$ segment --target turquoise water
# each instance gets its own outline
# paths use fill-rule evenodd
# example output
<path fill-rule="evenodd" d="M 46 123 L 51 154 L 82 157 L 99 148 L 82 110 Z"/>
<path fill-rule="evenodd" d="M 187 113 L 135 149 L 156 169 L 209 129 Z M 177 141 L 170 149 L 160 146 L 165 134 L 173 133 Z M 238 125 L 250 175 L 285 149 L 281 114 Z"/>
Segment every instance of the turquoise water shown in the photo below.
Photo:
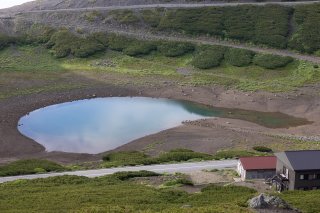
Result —
<path fill-rule="evenodd" d="M 77 101 L 50 106 L 34 111 L 20 119 L 18 127 L 19 131 L 24 135 L 43 145 L 47 151 L 58 151 L 78 153 L 99 153 L 113 149 L 125 144 L 133 140 L 171 128 L 178 126 L 185 120 L 195 120 L 207 117 L 224 117 L 241 119 L 251 121 L 263 125 L 273 127 L 283 127 L 280 125 L 290 125 L 291 120 L 296 121 L 297 120 L 283 114 L 261 113 L 242 110 L 233 110 L 221 108 L 215 108 L 184 101 L 178 101 L 174 100 L 137 97 L 132 98 L 128 97 L 120 98 L 101 98 Z"/>

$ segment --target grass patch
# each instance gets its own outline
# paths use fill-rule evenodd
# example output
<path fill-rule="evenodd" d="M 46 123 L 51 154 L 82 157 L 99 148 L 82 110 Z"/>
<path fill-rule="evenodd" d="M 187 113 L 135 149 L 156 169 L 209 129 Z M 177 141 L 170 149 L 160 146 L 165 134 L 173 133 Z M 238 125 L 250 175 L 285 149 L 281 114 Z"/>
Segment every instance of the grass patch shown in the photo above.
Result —
<path fill-rule="evenodd" d="M 220 186 L 210 186 L 202 190 L 202 193 L 190 194 L 172 189 L 159 189 L 135 183 L 131 181 L 119 179 L 119 174 L 99 178 L 91 179 L 84 177 L 66 176 L 26 181 L 17 181 L 0 185 L 0 207 L 3 212 L 10 211 L 16 212 L 28 210 L 28 211 L 47 212 L 52 211 L 83 212 L 165 212 L 225 212 L 229 213 L 240 212 L 251 212 L 245 206 L 246 200 L 254 196 L 255 191 L 249 188 L 230 186 L 226 187 Z M 191 208 L 180 208 L 184 205 L 188 205 Z M 141 172 L 129 177 L 140 176 Z M 150 176 L 155 174 L 146 174 Z"/>
<path fill-rule="evenodd" d="M 319 198 L 320 196 L 320 190 L 305 191 L 297 190 L 295 191 L 287 191 L 280 194 L 280 197 L 286 201 L 290 205 L 298 209 L 302 212 L 307 213 L 315 213 L 320 212 Z"/>
<path fill-rule="evenodd" d="M 237 150 L 224 150 L 220 151 L 213 155 L 208 154 L 204 153 L 195 152 L 191 150 L 183 149 L 176 149 L 168 152 L 161 153 L 155 157 L 151 157 L 141 152 L 136 151 L 120 152 L 111 153 L 104 156 L 102 166 L 105 167 L 133 166 L 138 165 L 145 165 L 158 164 L 180 162 L 208 160 L 234 159 L 234 158 L 250 156 L 263 156 L 267 154 L 255 151 Z"/>
<path fill-rule="evenodd" d="M 194 185 L 192 181 L 187 178 L 187 175 L 183 174 L 182 174 L 178 173 L 180 174 L 175 174 L 175 179 L 167 181 L 168 182 L 163 183 L 160 187 L 164 188 L 173 187 L 177 187 L 185 185 L 192 186 Z"/>
<path fill-rule="evenodd" d="M 268 69 L 251 64 L 245 67 L 239 67 L 231 65 L 226 60 L 221 62 L 220 66 L 204 70 L 192 68 L 193 55 L 190 52 L 182 56 L 172 57 L 166 57 L 156 50 L 147 55 L 140 55 L 136 57 L 129 56 L 117 51 L 108 50 L 86 58 L 75 58 L 73 57 L 58 59 L 51 55 L 47 49 L 40 46 L 24 45 L 26 46 L 12 46 L 0 51 L 0 60 L 5 63 L 0 63 L 0 83 L 3 89 L 1 89 L 0 96 L 4 98 L 20 95 L 31 94 L 46 91 L 57 91 L 83 87 L 82 83 L 76 82 L 69 84 L 66 78 L 68 72 L 76 75 L 80 72 L 82 76 L 85 71 L 91 78 L 95 79 L 97 75 L 95 73 L 105 72 L 106 73 L 116 73 L 126 76 L 141 77 L 156 76 L 165 80 L 171 80 L 188 85 L 210 85 L 214 84 L 226 86 L 246 91 L 252 91 L 261 90 L 275 92 L 289 91 L 305 84 L 320 82 L 320 69 L 315 67 L 313 63 L 295 61 L 282 68 Z M 184 77 L 176 71 L 180 68 L 186 68 L 191 71 L 191 75 Z M 110 41 L 103 40 L 104 36 L 95 35 L 95 39 L 100 40 L 101 45 L 108 46 Z M 106 61 L 113 66 L 95 66 L 95 64 L 105 64 Z M 207 56 L 211 60 L 210 55 Z"/>
<path fill-rule="evenodd" d="M 25 46 L 15 46 L 9 47 L 1 51 L 0 52 L 0 72 L 9 72 L 13 71 L 18 72 L 54 72 L 65 71 L 61 65 L 61 61 L 53 57 L 44 47 L 38 46 L 27 45 Z"/>
<path fill-rule="evenodd" d="M 28 160 L 21 160 L 2 166 L 0 166 L 0 176 L 13 176 L 31 174 L 41 173 L 52 172 L 58 172 L 67 170 L 66 168 L 56 163 L 49 161 L 45 160 L 41 160 L 32 159 Z"/>
<path fill-rule="evenodd" d="M 176 149 L 178 150 L 173 150 L 169 152 L 162 153 L 156 157 L 151 157 L 141 152 L 136 151 L 120 152 L 110 153 L 103 157 L 104 163 L 101 165 L 104 167 L 128 166 L 141 165 L 146 165 L 166 163 L 173 162 L 182 162 L 192 160 L 208 160 L 213 159 L 211 155 L 203 153 L 193 152 L 192 150 Z"/>
<path fill-rule="evenodd" d="M 241 150 L 220 150 L 222 151 L 218 151 L 213 157 L 213 159 L 217 160 L 228 159 L 232 159 L 242 157 L 259 156 L 265 156 L 266 154 L 253 151 Z"/>

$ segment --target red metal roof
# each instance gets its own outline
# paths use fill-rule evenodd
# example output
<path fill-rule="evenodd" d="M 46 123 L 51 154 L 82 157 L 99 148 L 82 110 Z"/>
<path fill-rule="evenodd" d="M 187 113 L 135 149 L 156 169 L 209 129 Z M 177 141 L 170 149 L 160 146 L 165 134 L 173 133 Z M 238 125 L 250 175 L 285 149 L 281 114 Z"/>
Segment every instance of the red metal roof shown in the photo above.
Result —
<path fill-rule="evenodd" d="M 243 157 L 239 159 L 242 165 L 245 170 L 255 170 L 272 169 L 276 169 L 276 164 L 277 160 L 275 156 L 264 156 L 262 157 Z"/>

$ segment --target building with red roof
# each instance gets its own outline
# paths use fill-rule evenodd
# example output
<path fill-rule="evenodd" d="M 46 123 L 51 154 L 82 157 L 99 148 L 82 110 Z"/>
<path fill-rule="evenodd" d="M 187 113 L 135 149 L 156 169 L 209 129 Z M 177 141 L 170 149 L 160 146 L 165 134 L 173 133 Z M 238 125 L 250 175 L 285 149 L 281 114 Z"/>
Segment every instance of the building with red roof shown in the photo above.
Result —
<path fill-rule="evenodd" d="M 274 156 L 260 156 L 258 157 L 243 157 L 239 159 L 237 169 L 238 174 L 240 175 L 242 180 L 253 179 L 265 179 L 274 177 L 276 173 L 277 158 Z"/>

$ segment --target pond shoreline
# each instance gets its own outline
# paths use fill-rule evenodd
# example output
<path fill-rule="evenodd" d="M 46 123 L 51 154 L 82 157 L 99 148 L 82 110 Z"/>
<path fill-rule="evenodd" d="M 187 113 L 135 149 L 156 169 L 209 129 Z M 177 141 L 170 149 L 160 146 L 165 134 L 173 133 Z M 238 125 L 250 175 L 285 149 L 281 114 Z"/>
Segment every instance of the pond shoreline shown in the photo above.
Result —
<path fill-rule="evenodd" d="M 76 100 L 100 97 L 123 97 L 128 96 L 164 98 L 192 101 L 197 103 L 220 107 L 226 107 L 231 106 L 235 108 L 268 112 L 281 112 L 286 114 L 304 118 L 314 122 L 313 124 L 283 129 L 271 129 L 263 127 L 244 121 L 225 119 L 212 120 L 225 126 L 236 125 L 240 128 L 246 128 L 255 131 L 265 131 L 277 133 L 290 134 L 302 136 L 315 136 L 319 135 L 319 124 L 320 98 L 319 96 L 309 95 L 308 90 L 314 90 L 314 88 L 306 87 L 301 89 L 302 93 L 307 95 L 296 96 L 296 92 L 277 94 L 277 95 L 265 92 L 258 92 L 252 93 L 227 90 L 221 87 L 211 87 L 169 86 L 164 83 L 164 85 L 155 87 L 149 86 L 142 87 L 132 86 L 116 86 L 112 85 L 106 86 L 96 86 L 92 88 L 79 89 L 61 92 L 40 93 L 32 95 L 16 97 L 11 98 L 0 101 L 0 163 L 23 158 L 43 158 L 56 161 L 62 163 L 71 163 L 88 161 L 101 159 L 101 155 L 78 154 L 54 152 L 47 153 L 41 145 L 23 136 L 18 132 L 17 125 L 19 119 L 24 115 L 34 110 L 47 106 Z M 154 140 L 161 138 L 172 131 L 188 130 L 191 135 L 183 135 L 187 141 L 188 137 L 196 132 L 203 136 L 210 138 L 215 136 L 200 131 L 205 131 L 204 127 L 192 127 L 184 125 L 173 129 L 158 133 L 147 138 Z M 141 149 L 140 143 L 146 145 L 148 144 L 143 138 L 115 150 L 125 149 L 137 145 L 134 149 Z M 215 152 L 218 148 L 202 146 L 197 147 L 197 144 L 192 144 L 197 151 Z M 255 139 L 258 141 L 262 138 L 257 134 Z M 173 144 L 172 148 L 179 145 L 180 147 L 184 144 Z M 234 146 L 234 144 L 228 144 L 225 148 Z M 165 146 L 163 150 L 170 149 Z M 190 147 L 190 142 L 185 146 Z M 155 141 L 149 141 L 150 144 Z"/>

